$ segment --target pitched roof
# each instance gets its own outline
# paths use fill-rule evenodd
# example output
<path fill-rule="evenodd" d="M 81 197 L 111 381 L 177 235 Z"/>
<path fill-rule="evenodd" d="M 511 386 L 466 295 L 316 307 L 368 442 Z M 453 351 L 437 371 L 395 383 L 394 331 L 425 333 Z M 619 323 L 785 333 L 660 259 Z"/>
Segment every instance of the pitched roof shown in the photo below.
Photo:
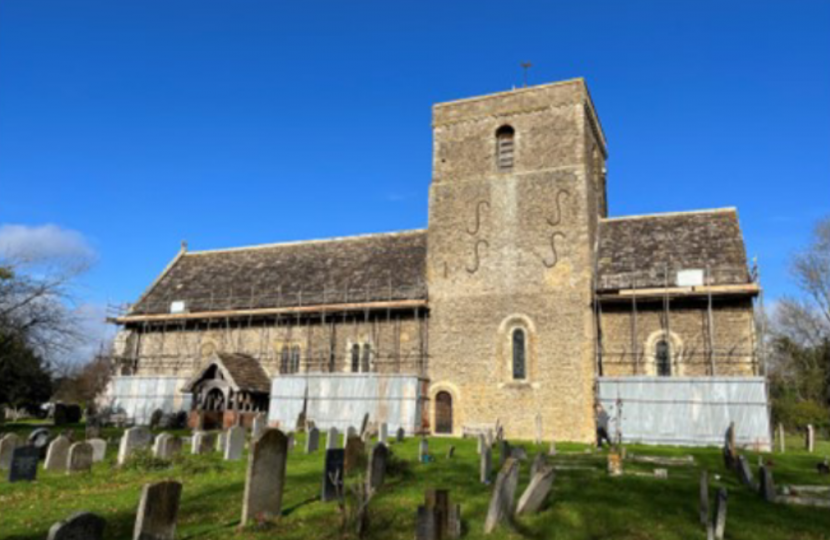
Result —
<path fill-rule="evenodd" d="M 192 392 L 194 387 L 204 376 L 205 372 L 215 365 L 220 369 L 229 385 L 236 391 L 247 391 L 261 393 L 270 393 L 270 381 L 260 362 L 251 356 L 239 353 L 216 352 L 210 361 L 199 370 L 195 376 L 186 383 L 182 389 L 183 392 Z"/>
<path fill-rule="evenodd" d="M 598 290 L 657 287 L 664 287 L 668 273 L 668 286 L 676 286 L 677 270 L 694 269 L 709 270 L 708 285 L 746 284 L 750 281 L 743 239 L 735 208 L 601 219 L 599 233 Z"/>
<path fill-rule="evenodd" d="M 169 313 L 173 301 L 184 301 L 189 312 L 284 307 L 409 299 L 425 299 L 427 295 L 425 281 L 427 235 L 425 230 L 311 241 L 196 252 L 186 252 L 177 257 L 134 306 L 129 315 Z"/>

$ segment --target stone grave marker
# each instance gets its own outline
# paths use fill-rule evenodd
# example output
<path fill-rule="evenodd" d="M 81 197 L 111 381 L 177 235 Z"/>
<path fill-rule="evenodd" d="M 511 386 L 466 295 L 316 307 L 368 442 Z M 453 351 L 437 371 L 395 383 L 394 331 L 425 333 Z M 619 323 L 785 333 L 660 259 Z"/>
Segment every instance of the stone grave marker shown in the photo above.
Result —
<path fill-rule="evenodd" d="M 268 520 L 277 518 L 281 515 L 283 494 L 288 450 L 288 437 L 278 429 L 266 429 L 260 437 L 252 446 L 248 463 L 242 513 L 242 526 L 259 519 L 264 519 Z"/>
<path fill-rule="evenodd" d="M 718 540 L 723 540 L 725 531 L 727 512 L 727 502 L 728 496 L 726 488 L 722 487 L 718 489 L 716 506 L 713 526 L 715 539 Z"/>
<path fill-rule="evenodd" d="M 440 533 L 440 525 L 441 519 L 440 512 L 433 508 L 429 508 L 424 505 L 419 505 L 417 510 L 416 523 L 416 532 L 415 536 L 416 540 L 441 540 Z"/>
<path fill-rule="evenodd" d="M 497 477 L 489 506 L 484 529 L 485 534 L 490 534 L 501 521 L 512 516 L 515 493 L 518 484 L 519 468 L 520 465 L 518 461 L 512 458 L 507 458 Z"/>
<path fill-rule="evenodd" d="M 32 445 L 26 445 L 15 448 L 12 454 L 12 458 L 8 476 L 9 482 L 26 481 L 34 481 L 36 477 L 39 459 L 41 453 L 40 449 Z"/>
<path fill-rule="evenodd" d="M 216 451 L 224 455 L 227 444 L 228 430 L 223 430 L 217 434 L 216 441 Z"/>
<path fill-rule="evenodd" d="M 536 433 L 535 436 L 535 445 L 542 445 L 542 419 L 541 414 L 537 413 L 535 420 Z"/>
<path fill-rule="evenodd" d="M 524 447 L 518 446 L 519 447 L 514 447 L 510 449 L 510 456 L 518 460 L 522 461 L 526 461 L 528 458 L 527 453 Z"/>
<path fill-rule="evenodd" d="M 382 422 L 379 427 L 378 436 L 378 441 L 386 446 L 388 443 L 388 425 L 386 422 Z"/>
<path fill-rule="evenodd" d="M 555 475 L 555 469 L 544 464 L 539 471 L 533 475 L 529 484 L 520 498 L 516 510 L 516 515 L 527 513 L 537 513 L 541 508 L 551 490 Z"/>
<path fill-rule="evenodd" d="M 547 455 L 554 456 L 557 454 L 556 446 L 556 442 L 554 438 L 552 438 L 550 442 L 549 450 Z"/>
<path fill-rule="evenodd" d="M 805 448 L 807 452 L 812 453 L 814 452 L 815 436 L 814 428 L 812 424 L 808 424 L 806 429 L 805 442 Z"/>
<path fill-rule="evenodd" d="M 492 465 L 492 450 L 490 446 L 485 446 L 481 454 L 480 459 L 480 482 L 485 484 L 489 484 L 490 480 Z"/>
<path fill-rule="evenodd" d="M 331 427 L 327 432 L 326 446 L 326 450 L 329 450 L 338 448 L 338 438 L 339 436 L 337 428 Z"/>
<path fill-rule="evenodd" d="M 700 475 L 699 498 L 700 496 L 699 515 L 701 524 L 705 526 L 709 523 L 709 516 L 710 512 L 709 497 L 708 472 L 709 471 L 703 470 Z"/>
<path fill-rule="evenodd" d="M 342 446 L 344 449 L 349 438 L 354 437 L 358 437 L 358 432 L 353 426 L 349 426 L 343 434 L 342 442 Z"/>
<path fill-rule="evenodd" d="M 83 472 L 92 470 L 94 449 L 88 442 L 76 442 L 69 447 L 66 468 L 68 473 Z"/>
<path fill-rule="evenodd" d="M 123 465 L 136 450 L 146 448 L 151 444 L 152 438 L 152 433 L 145 427 L 138 426 L 125 430 L 119 446 L 118 461 L 118 465 Z"/>
<path fill-rule="evenodd" d="M 296 440 L 295 433 L 290 431 L 287 435 L 288 439 L 288 450 L 291 451 L 293 450 L 296 444 Z"/>
<path fill-rule="evenodd" d="M 85 438 L 89 440 L 89 439 L 100 438 L 101 436 L 101 429 L 100 425 L 94 424 L 90 424 L 88 419 L 87 425 L 85 429 Z"/>
<path fill-rule="evenodd" d="M 343 480 L 345 473 L 345 450 L 338 448 L 332 448 L 326 450 L 321 501 L 326 502 L 336 500 L 338 489 L 342 492 L 343 486 Z"/>
<path fill-rule="evenodd" d="M 764 465 L 759 469 L 760 485 L 759 487 L 761 496 L 768 502 L 775 502 L 776 498 L 776 492 L 772 472 L 768 466 Z"/>
<path fill-rule="evenodd" d="M 360 465 L 365 459 L 365 445 L 358 436 L 352 436 L 346 441 L 345 452 L 344 471 L 346 475 L 348 475 L 357 470 Z"/>
<path fill-rule="evenodd" d="M 405 431 L 403 427 L 399 427 L 396 433 L 396 441 L 400 443 L 404 441 L 405 439 Z"/>
<path fill-rule="evenodd" d="M 543 467 L 547 465 L 546 455 L 542 452 L 540 452 L 535 455 L 533 462 L 531 464 L 530 475 L 531 479 L 535 476 L 537 472 L 541 471 Z"/>
<path fill-rule="evenodd" d="M 428 442 L 426 437 L 422 437 L 419 442 L 418 453 L 418 461 L 423 464 L 427 458 L 429 450 L 428 447 Z"/>
<path fill-rule="evenodd" d="M 451 445 L 448 449 L 447 452 L 447 457 L 448 459 L 452 459 L 454 456 L 455 448 L 456 447 Z"/>
<path fill-rule="evenodd" d="M 498 468 L 501 469 L 506 461 L 511 455 L 511 446 L 509 442 L 502 438 L 499 442 L 499 461 Z"/>
<path fill-rule="evenodd" d="M 724 464 L 726 468 L 731 470 L 734 469 L 737 463 L 737 452 L 735 438 L 735 426 L 734 422 L 731 422 L 725 434 L 725 442 L 723 450 L 724 458 Z"/>
<path fill-rule="evenodd" d="M 46 456 L 44 467 L 45 470 L 54 471 L 65 471 L 67 462 L 68 452 L 70 444 L 69 439 L 62 435 L 53 440 L 49 445 Z"/>
<path fill-rule="evenodd" d="M 785 433 L 783 423 L 779 423 L 777 429 L 777 435 L 779 447 L 779 453 L 785 453 L 786 445 L 785 437 Z"/>
<path fill-rule="evenodd" d="M 213 432 L 197 431 L 193 435 L 191 443 L 191 453 L 195 455 L 211 453 L 215 449 L 216 445 L 217 434 Z"/>
<path fill-rule="evenodd" d="M 486 445 L 486 439 L 483 433 L 479 433 L 477 437 L 477 453 L 481 456 L 482 452 Z"/>
<path fill-rule="evenodd" d="M 450 502 L 449 491 L 445 489 L 428 489 L 425 493 L 425 507 L 429 509 L 433 509 L 438 520 L 438 539 L 446 538 L 446 532 L 448 528 Z"/>
<path fill-rule="evenodd" d="M 246 431 L 244 427 L 236 426 L 231 428 L 227 431 L 224 455 L 224 459 L 228 461 L 234 461 L 239 460 L 242 458 L 245 445 L 246 435 Z"/>
<path fill-rule="evenodd" d="M 73 514 L 65 520 L 55 523 L 50 529 L 48 535 L 47 540 L 102 540 L 106 522 L 103 518 L 92 513 L 81 511 Z"/>
<path fill-rule="evenodd" d="M 746 486 L 750 487 L 751 489 L 755 489 L 755 485 L 753 476 L 751 468 L 749 465 L 748 461 L 744 455 L 739 455 L 737 462 L 737 469 L 739 478 L 741 482 Z"/>
<path fill-rule="evenodd" d="M 367 486 L 371 492 L 374 492 L 384 484 L 385 477 L 389 453 L 388 447 L 384 444 L 378 442 L 373 449 L 369 457 L 367 473 Z"/>
<path fill-rule="evenodd" d="M 23 445 L 22 439 L 14 433 L 8 433 L 1 438 L 0 439 L 0 470 L 9 470 L 11 463 L 13 451 L 18 447 Z"/>
<path fill-rule="evenodd" d="M 369 413 L 366 413 L 363 418 L 359 434 L 361 438 L 366 434 L 369 422 L 370 417 Z"/>
<path fill-rule="evenodd" d="M 315 427 L 311 427 L 308 431 L 306 439 L 305 449 L 305 453 L 308 454 L 313 453 L 317 451 L 319 447 L 319 430 Z"/>
<path fill-rule="evenodd" d="M 174 540 L 182 488 L 182 484 L 175 481 L 164 481 L 156 483 L 144 484 L 136 518 L 133 540 Z"/>
<path fill-rule="evenodd" d="M 262 414 L 257 414 L 254 418 L 252 422 L 252 428 L 251 432 L 252 440 L 257 440 L 267 426 L 266 427 L 267 421 L 266 417 Z"/>
<path fill-rule="evenodd" d="M 173 435 L 169 433 L 162 433 L 156 436 L 152 448 L 152 453 L 155 458 L 162 459 L 171 459 L 167 454 L 167 450 L 169 441 L 173 439 Z"/>
<path fill-rule="evenodd" d="M 95 463 L 103 461 L 105 457 L 107 448 L 107 443 L 104 439 L 96 438 L 88 439 L 86 442 L 92 446 L 93 450 L 93 463 Z"/>

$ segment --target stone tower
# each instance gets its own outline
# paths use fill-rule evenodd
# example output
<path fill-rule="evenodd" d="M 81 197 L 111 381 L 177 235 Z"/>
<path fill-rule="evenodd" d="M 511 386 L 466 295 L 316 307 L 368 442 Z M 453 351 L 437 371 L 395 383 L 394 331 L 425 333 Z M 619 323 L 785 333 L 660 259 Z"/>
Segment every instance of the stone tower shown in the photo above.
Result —
<path fill-rule="evenodd" d="M 587 442 L 594 437 L 595 329 L 592 302 L 597 222 L 606 212 L 605 179 L 605 141 L 584 80 L 579 79 L 435 105 L 433 112 L 434 148 L 429 220 L 428 271 L 430 312 L 429 367 L 432 429 L 460 434 L 462 426 L 476 427 L 500 421 L 508 437 L 534 439 L 537 415 L 541 416 L 544 437 Z"/>

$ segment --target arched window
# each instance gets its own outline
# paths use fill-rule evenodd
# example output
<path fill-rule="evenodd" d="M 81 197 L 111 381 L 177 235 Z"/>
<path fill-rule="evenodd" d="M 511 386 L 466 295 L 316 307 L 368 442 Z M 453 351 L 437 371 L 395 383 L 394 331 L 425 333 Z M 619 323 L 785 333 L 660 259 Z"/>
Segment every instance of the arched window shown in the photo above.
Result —
<path fill-rule="evenodd" d="M 520 328 L 513 329 L 512 338 L 513 379 L 522 380 L 526 378 L 526 354 L 525 331 Z"/>
<path fill-rule="evenodd" d="M 351 350 L 351 371 L 357 373 L 360 369 L 360 348 L 359 344 L 353 344 Z"/>
<path fill-rule="evenodd" d="M 299 345 L 295 345 L 291 347 L 290 369 L 290 373 L 298 373 L 299 371 L 300 359 L 301 353 Z"/>
<path fill-rule="evenodd" d="M 657 376 L 661 376 L 666 377 L 671 376 L 671 352 L 669 343 L 664 338 L 656 343 L 655 348 L 655 356 L 656 372 Z"/>
<path fill-rule="evenodd" d="M 512 169 L 514 164 L 515 132 L 513 128 L 509 125 L 505 125 L 496 130 L 496 162 L 498 170 L 503 171 L 508 171 Z"/>
<path fill-rule="evenodd" d="M 371 346 L 368 342 L 363 345 L 362 357 L 361 372 L 369 372 L 370 370 L 371 351 Z"/>
<path fill-rule="evenodd" d="M 290 351 L 288 345 L 283 345 L 281 350 L 280 359 L 280 374 L 286 374 L 290 373 Z"/>

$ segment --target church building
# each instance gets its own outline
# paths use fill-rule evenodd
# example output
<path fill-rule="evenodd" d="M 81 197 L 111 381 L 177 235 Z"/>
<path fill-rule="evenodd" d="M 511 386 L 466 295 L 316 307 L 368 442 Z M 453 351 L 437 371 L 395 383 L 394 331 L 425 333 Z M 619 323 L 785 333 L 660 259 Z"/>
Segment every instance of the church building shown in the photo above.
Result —
<path fill-rule="evenodd" d="M 590 442 L 595 436 L 595 405 L 601 402 L 627 440 L 692 444 L 717 443 L 730 421 L 737 421 L 739 442 L 764 446 L 769 442 L 765 379 L 753 309 L 761 290 L 749 265 L 736 209 L 726 208 L 630 216 L 609 216 L 606 189 L 608 148 L 600 121 L 584 80 L 576 79 L 437 104 L 433 108 L 433 167 L 427 229 L 189 252 L 185 245 L 130 309 L 116 318 L 114 402 L 134 408 L 186 408 L 200 422 L 226 426 L 266 411 L 272 424 L 293 428 L 298 411 L 321 427 L 358 425 L 363 415 L 412 432 L 461 436 L 500 425 L 509 438 Z"/>

